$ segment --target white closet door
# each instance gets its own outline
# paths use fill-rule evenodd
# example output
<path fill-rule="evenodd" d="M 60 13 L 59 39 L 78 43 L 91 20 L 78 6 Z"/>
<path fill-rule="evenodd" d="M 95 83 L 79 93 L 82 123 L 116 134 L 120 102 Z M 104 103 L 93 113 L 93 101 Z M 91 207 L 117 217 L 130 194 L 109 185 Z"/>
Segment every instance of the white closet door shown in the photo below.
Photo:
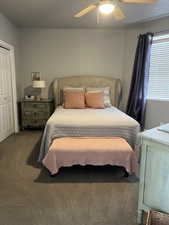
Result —
<path fill-rule="evenodd" d="M 8 50 L 1 48 L 0 49 L 0 141 L 4 140 L 6 138 L 11 134 L 14 132 L 14 118 L 13 113 L 12 94 L 12 80 L 11 71 L 10 54 Z"/>

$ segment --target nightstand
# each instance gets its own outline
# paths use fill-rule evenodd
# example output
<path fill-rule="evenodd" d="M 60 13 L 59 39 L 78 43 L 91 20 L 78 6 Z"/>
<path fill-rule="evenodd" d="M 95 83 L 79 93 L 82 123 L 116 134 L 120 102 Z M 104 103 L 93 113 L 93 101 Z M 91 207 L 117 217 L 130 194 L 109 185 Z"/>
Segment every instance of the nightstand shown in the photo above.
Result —
<path fill-rule="evenodd" d="M 22 129 L 29 128 L 44 128 L 46 123 L 53 111 L 54 107 L 53 101 L 48 99 L 42 100 L 36 101 L 38 100 L 25 100 L 25 99 L 21 101 L 21 125 Z"/>

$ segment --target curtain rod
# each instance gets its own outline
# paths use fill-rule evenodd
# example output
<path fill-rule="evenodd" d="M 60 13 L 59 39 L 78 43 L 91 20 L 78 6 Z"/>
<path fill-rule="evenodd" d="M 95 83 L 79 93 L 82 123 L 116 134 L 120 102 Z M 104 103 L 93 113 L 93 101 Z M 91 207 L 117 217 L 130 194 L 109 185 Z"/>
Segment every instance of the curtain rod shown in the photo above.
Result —
<path fill-rule="evenodd" d="M 167 30 L 163 30 L 155 32 L 148 32 L 146 33 L 151 33 L 155 35 L 163 34 L 164 32 L 164 34 L 167 33 L 169 34 L 169 29 L 165 29 Z M 137 37 L 139 38 L 139 34 Z"/>
<path fill-rule="evenodd" d="M 165 29 L 167 30 L 163 30 L 159 31 L 153 33 L 155 34 L 166 33 L 168 32 L 169 34 L 169 29 Z"/>

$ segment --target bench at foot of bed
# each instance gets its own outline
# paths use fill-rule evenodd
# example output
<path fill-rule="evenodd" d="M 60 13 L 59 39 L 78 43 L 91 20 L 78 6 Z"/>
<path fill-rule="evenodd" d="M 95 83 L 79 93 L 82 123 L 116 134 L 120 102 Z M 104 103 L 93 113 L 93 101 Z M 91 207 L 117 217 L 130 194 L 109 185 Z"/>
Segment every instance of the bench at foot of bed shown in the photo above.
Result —
<path fill-rule="evenodd" d="M 51 175 L 56 174 L 59 170 L 60 167 L 64 167 L 76 165 L 108 165 L 121 166 L 126 169 L 126 174 L 136 173 L 137 167 L 137 162 L 136 158 L 135 153 L 127 142 L 123 138 L 103 137 L 79 137 L 75 138 L 60 138 L 54 139 L 50 147 L 48 152 L 43 160 L 43 165 L 50 171 Z"/>

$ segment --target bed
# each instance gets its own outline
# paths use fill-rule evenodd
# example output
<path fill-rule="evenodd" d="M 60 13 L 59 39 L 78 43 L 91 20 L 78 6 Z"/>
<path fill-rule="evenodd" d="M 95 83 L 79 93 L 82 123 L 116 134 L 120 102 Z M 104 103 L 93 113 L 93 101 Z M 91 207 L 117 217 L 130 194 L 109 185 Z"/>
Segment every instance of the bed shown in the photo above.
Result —
<path fill-rule="evenodd" d="M 96 76 L 75 76 L 73 77 L 67 77 L 56 79 L 53 84 L 53 88 L 55 103 L 56 108 L 53 114 L 49 119 L 46 125 L 42 139 L 39 157 L 39 160 L 41 163 L 47 153 L 52 142 L 55 138 L 72 137 L 120 137 L 125 139 L 130 145 L 133 149 L 135 148 L 137 135 L 140 129 L 139 123 L 118 109 L 119 102 L 121 95 L 121 85 L 120 80 L 108 77 Z M 102 109 L 64 109 L 62 105 L 63 98 L 62 95 L 62 90 L 65 86 L 82 87 L 110 87 L 110 95 L 112 106 L 108 108 Z"/>

